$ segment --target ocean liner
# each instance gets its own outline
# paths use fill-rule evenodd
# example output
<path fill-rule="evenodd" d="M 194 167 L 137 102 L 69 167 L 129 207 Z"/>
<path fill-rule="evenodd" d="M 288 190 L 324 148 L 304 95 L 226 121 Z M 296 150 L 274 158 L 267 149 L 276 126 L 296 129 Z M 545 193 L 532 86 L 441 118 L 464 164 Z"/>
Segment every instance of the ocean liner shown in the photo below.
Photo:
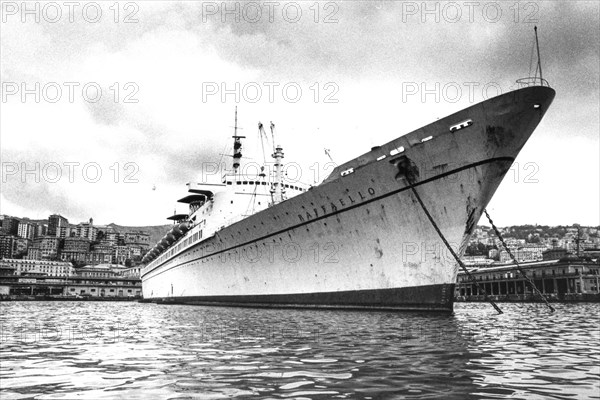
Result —
<path fill-rule="evenodd" d="M 445 250 L 436 229 L 424 210 L 425 205 L 440 232 L 461 256 L 476 223 L 520 151 L 547 111 L 556 94 L 541 76 L 519 80 L 519 88 L 467 108 L 379 146 L 337 167 L 318 185 L 307 187 L 288 180 L 283 173 L 283 149 L 273 141 L 273 168 L 250 176 L 243 174 L 242 138 L 235 128 L 233 139 L 232 170 L 216 183 L 188 183 L 188 195 L 178 201 L 189 205 L 189 213 L 172 215 L 173 227 L 143 258 L 142 281 L 144 301 L 261 307 L 305 307 L 362 309 L 451 311 L 458 266 Z M 260 138 L 268 136 L 259 123 Z"/>

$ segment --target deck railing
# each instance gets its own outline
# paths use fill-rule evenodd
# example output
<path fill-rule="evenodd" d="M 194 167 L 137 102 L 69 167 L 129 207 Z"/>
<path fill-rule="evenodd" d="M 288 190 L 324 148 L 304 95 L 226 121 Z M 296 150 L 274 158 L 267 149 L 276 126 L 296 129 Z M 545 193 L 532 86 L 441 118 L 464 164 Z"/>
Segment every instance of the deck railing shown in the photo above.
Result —
<path fill-rule="evenodd" d="M 543 86 L 550 87 L 548 81 L 542 78 L 536 76 L 534 77 L 519 78 L 516 82 L 519 87 L 519 88 L 523 88 L 533 86 Z"/>

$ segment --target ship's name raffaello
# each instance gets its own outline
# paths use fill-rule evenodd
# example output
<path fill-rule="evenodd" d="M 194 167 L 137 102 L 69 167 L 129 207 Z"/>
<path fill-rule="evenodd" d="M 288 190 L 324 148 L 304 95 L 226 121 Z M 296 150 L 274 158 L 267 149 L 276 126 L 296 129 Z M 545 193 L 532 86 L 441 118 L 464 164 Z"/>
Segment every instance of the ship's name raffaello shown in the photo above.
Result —
<path fill-rule="evenodd" d="M 358 191 L 353 195 L 347 195 L 339 199 L 335 202 L 330 202 L 302 212 L 298 216 L 299 220 L 302 222 L 316 218 L 322 217 L 328 214 L 334 213 L 339 210 L 357 203 L 363 202 L 369 199 L 363 192 Z M 367 190 L 367 194 L 372 198 L 375 194 L 375 189 L 370 187 Z"/>

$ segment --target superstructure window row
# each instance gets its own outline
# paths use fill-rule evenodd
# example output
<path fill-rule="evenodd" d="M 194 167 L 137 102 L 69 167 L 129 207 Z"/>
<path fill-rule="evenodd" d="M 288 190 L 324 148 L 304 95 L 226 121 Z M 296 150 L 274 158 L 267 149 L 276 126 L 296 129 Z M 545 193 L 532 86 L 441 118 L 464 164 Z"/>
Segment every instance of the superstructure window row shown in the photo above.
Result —
<path fill-rule="evenodd" d="M 266 186 L 270 183 L 263 181 L 236 181 L 235 183 L 238 185 L 262 185 Z M 294 185 L 284 184 L 283 186 L 286 188 L 301 191 L 306 191 L 302 188 Z M 234 183 L 231 181 L 227 181 L 226 183 L 227 185 L 231 185 Z"/>

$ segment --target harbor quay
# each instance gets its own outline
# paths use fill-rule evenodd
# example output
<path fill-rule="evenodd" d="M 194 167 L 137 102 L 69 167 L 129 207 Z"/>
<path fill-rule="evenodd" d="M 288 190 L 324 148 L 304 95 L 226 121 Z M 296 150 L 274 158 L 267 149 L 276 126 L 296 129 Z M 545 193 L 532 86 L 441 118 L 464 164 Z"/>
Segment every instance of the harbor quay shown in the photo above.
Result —
<path fill-rule="evenodd" d="M 139 277 L 139 267 L 128 268 L 117 265 L 105 264 L 84 267 L 76 269 L 68 262 L 9 259 L 2 259 L 0 263 L 0 300 L 58 300 L 62 299 L 75 300 L 79 299 L 98 300 L 133 300 L 141 298 L 141 281 Z"/>
<path fill-rule="evenodd" d="M 519 302 L 542 301 L 538 294 L 534 293 L 528 281 L 533 282 L 538 290 L 550 301 L 575 302 L 579 301 L 600 302 L 600 260 L 567 257 L 557 260 L 541 261 L 520 264 L 521 269 L 527 275 L 526 279 L 515 264 L 495 266 L 471 266 L 468 270 L 471 276 L 459 271 L 455 291 L 455 301 L 487 301 L 481 290 L 482 288 L 493 301 L 508 302 Z"/>

